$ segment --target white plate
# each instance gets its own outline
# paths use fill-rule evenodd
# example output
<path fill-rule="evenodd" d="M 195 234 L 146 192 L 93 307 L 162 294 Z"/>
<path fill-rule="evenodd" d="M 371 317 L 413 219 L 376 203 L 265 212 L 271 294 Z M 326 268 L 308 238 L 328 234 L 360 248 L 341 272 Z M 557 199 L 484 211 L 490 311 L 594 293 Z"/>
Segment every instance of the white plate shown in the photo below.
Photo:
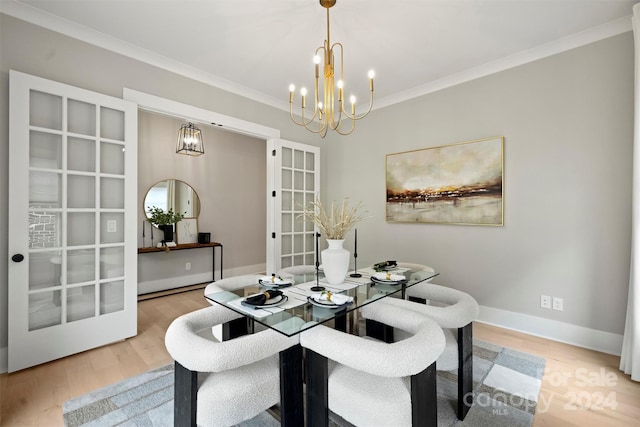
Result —
<path fill-rule="evenodd" d="M 406 280 L 406 277 L 404 275 L 396 274 L 390 274 L 382 272 L 378 272 L 373 275 L 371 279 L 375 279 L 380 282 L 401 282 Z"/>
<path fill-rule="evenodd" d="M 288 286 L 292 285 L 292 281 L 284 279 L 277 277 L 267 276 L 262 276 L 257 282 L 261 285 L 267 287 L 275 288 Z"/>
<path fill-rule="evenodd" d="M 324 308 L 333 309 L 343 307 L 350 304 L 350 302 L 349 302 L 342 304 L 337 304 L 330 302 L 326 301 L 318 301 L 312 298 L 313 297 L 308 297 L 308 302 L 315 306 Z"/>
<path fill-rule="evenodd" d="M 246 304 L 244 300 L 240 303 L 245 307 L 254 308 L 256 309 L 274 307 L 279 305 L 282 304 L 288 300 L 288 296 L 283 294 L 276 298 L 269 300 L 263 305 L 258 305 Z M 273 301 L 271 302 L 268 301 Z"/>

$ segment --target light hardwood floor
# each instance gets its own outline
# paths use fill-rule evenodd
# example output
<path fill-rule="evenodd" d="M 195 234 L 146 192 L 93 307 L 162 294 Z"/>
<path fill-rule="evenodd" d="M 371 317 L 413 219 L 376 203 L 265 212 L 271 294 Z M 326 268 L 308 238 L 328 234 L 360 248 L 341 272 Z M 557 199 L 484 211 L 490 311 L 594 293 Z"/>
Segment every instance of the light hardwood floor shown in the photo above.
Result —
<path fill-rule="evenodd" d="M 133 338 L 15 373 L 0 375 L 0 426 L 62 426 L 62 405 L 67 400 L 104 386 L 171 362 L 164 346 L 165 330 L 173 319 L 180 315 L 208 305 L 201 289 L 139 302 L 138 321 L 138 335 Z M 560 426 L 617 426 L 624 427 L 640 425 L 640 383 L 634 382 L 618 370 L 619 358 L 601 353 L 483 324 L 477 323 L 474 327 L 474 337 L 546 358 L 546 368 L 533 427 Z"/>

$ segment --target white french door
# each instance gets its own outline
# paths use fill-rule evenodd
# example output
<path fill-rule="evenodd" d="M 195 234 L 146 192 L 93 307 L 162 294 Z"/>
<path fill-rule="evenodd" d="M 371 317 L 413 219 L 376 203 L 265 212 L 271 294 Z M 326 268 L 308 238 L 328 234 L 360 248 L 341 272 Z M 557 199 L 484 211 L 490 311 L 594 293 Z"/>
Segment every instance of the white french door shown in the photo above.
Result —
<path fill-rule="evenodd" d="M 137 252 L 136 248 L 137 176 L 137 104 L 11 70 L 10 75 L 9 213 L 8 324 L 8 371 L 12 372 L 132 336 L 137 332 Z"/>
<path fill-rule="evenodd" d="M 300 215 L 309 202 L 313 201 L 320 190 L 320 147 L 280 139 L 268 140 L 268 158 L 271 163 L 269 170 L 273 172 L 268 177 L 268 187 L 271 192 L 267 211 L 269 216 L 267 231 L 267 274 L 273 274 L 281 268 L 297 265 L 314 265 L 315 259 L 314 223 L 304 219 Z"/>

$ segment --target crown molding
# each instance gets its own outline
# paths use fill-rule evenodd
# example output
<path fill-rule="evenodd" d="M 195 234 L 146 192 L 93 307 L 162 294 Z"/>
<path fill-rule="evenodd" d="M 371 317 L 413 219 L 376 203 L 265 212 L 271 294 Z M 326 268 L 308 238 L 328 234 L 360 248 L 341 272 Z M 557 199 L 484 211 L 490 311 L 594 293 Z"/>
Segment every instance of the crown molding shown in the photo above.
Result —
<path fill-rule="evenodd" d="M 288 100 L 281 100 L 203 71 L 129 43 L 41 10 L 12 0 L 1 0 L 0 5 L 0 12 L 25 21 L 62 34 L 123 55 L 157 67 L 221 89 L 273 107 L 288 111 Z"/>
<path fill-rule="evenodd" d="M 73 22 L 13 0 L 2 0 L 0 4 L 0 12 L 45 28 L 169 71 L 284 111 L 290 111 L 287 99 L 280 99 L 246 87 L 179 62 Z M 376 100 L 374 110 L 413 99 L 431 93 L 550 56 L 582 46 L 632 30 L 632 15 L 556 40 L 543 45 L 496 60 L 474 68 L 450 75 L 423 85 Z"/>

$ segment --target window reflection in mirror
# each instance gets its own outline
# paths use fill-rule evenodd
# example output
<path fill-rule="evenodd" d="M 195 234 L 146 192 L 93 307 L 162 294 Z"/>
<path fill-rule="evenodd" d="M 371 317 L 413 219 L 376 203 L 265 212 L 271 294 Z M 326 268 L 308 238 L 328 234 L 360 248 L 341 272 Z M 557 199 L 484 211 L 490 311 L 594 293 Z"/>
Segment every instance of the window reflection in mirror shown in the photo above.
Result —
<path fill-rule="evenodd" d="M 164 210 L 173 209 L 174 212 L 179 212 L 184 213 L 185 218 L 198 218 L 200 210 L 200 201 L 198 196 L 194 189 L 188 184 L 180 180 L 168 179 L 157 183 L 150 188 L 145 196 L 143 208 L 147 218 L 151 217 L 148 209 L 155 206 Z"/>

